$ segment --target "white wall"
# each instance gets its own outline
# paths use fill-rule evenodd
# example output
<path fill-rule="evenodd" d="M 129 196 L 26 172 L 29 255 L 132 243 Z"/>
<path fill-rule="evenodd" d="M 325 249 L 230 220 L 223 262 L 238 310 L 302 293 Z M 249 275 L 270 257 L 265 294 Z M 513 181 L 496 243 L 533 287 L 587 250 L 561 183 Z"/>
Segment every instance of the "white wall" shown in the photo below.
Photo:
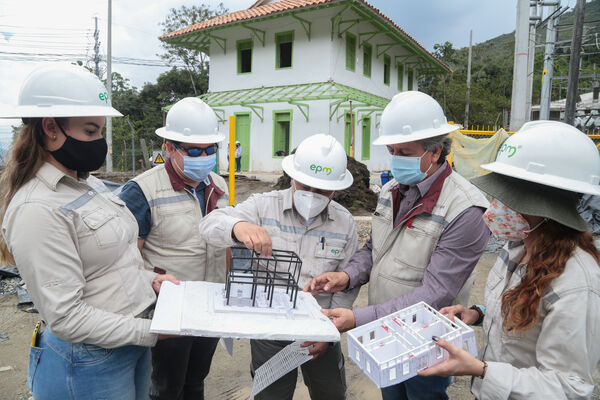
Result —
<path fill-rule="evenodd" d="M 212 39 L 210 51 L 210 66 L 209 91 L 214 92 L 258 87 L 263 86 L 275 86 L 305 83 L 325 82 L 331 78 L 327 60 L 332 46 L 328 25 L 324 22 L 330 19 L 315 20 L 312 25 L 310 42 L 300 22 L 290 17 L 282 17 L 258 23 L 251 23 L 252 26 L 266 31 L 264 47 L 253 35 L 250 30 L 237 26 L 217 31 L 213 34 L 227 39 L 227 51 L 225 55 L 222 50 Z M 294 30 L 294 39 L 292 53 L 292 67 L 287 69 L 276 69 L 275 64 L 276 58 L 275 33 L 284 32 Z M 237 74 L 237 52 L 236 43 L 239 39 L 253 39 L 252 66 L 252 72 L 247 74 Z"/>
<path fill-rule="evenodd" d="M 395 57 L 410 54 L 409 50 L 399 45 L 388 49 L 385 53 L 390 56 L 390 84 L 386 85 L 383 78 L 384 72 L 384 58 L 383 54 L 377 57 L 377 44 L 389 43 L 391 40 L 387 35 L 381 34 L 375 36 L 367 42 L 372 45 L 372 52 L 371 77 L 363 76 L 363 48 L 359 46 L 359 32 L 365 32 L 374 31 L 373 26 L 367 22 L 361 22 L 347 31 L 357 38 L 356 55 L 356 66 L 355 71 L 346 70 L 346 36 L 345 32 L 341 37 L 334 35 L 334 39 L 332 43 L 331 58 L 330 60 L 333 79 L 337 82 L 343 84 L 383 97 L 390 98 L 398 92 L 398 81 L 397 77 L 398 73 Z M 404 71 L 404 78 L 403 90 L 407 90 L 407 73 L 410 66 L 405 66 Z M 413 81 L 413 90 L 417 90 L 417 74 L 415 70 Z M 352 19 L 351 15 L 347 19 Z"/>
<path fill-rule="evenodd" d="M 273 111 L 280 110 L 292 110 L 290 151 L 296 147 L 304 138 L 317 133 L 326 133 L 332 135 L 343 145 L 344 141 L 344 123 L 343 112 L 341 111 L 329 121 L 329 100 L 324 100 L 306 102 L 310 107 L 308 123 L 298 108 L 287 103 L 271 103 L 261 104 L 264 108 L 264 122 L 253 112 L 249 108 L 238 106 L 223 107 L 227 116 L 242 112 L 250 112 L 250 158 L 249 167 L 251 171 L 281 172 L 281 158 L 273 156 Z M 388 169 L 388 158 L 385 146 L 375 146 L 371 145 L 370 160 L 362 160 L 361 148 L 362 149 L 360 124 L 355 120 L 355 158 L 366 165 L 370 170 L 377 171 Z M 221 145 L 219 156 L 219 166 L 223 172 L 228 168 L 227 160 L 228 138 Z M 376 118 L 372 114 L 371 119 L 371 142 L 377 137 Z M 228 119 L 221 126 L 223 133 L 229 132 Z"/>
<path fill-rule="evenodd" d="M 346 37 L 344 33 L 340 38 L 336 33 L 331 41 L 331 17 L 336 13 L 336 7 L 305 13 L 301 17 L 312 21 L 311 41 L 298 21 L 290 17 L 276 18 L 261 22 L 250 22 L 250 26 L 266 31 L 264 47 L 251 31 L 238 25 L 214 31 L 214 35 L 226 39 L 226 54 L 215 41 L 211 39 L 209 91 L 214 92 L 266 86 L 274 86 L 304 83 L 324 82 L 330 80 L 390 99 L 397 91 L 397 71 L 395 56 L 409 54 L 408 50 L 401 46 L 396 46 L 386 51 L 391 60 L 390 81 L 389 87 L 383 83 L 383 55 L 377 58 L 377 44 L 391 42 L 387 35 L 379 34 L 369 41 L 373 49 L 371 77 L 364 77 L 363 72 L 363 49 L 358 47 L 358 33 L 375 30 L 369 22 L 363 22 L 356 25 L 348 31 L 356 36 L 357 40 L 355 71 L 346 70 Z M 275 64 L 276 53 L 275 44 L 275 33 L 294 30 L 294 38 L 292 60 L 292 69 L 276 69 Z M 247 74 L 237 74 L 237 52 L 236 41 L 251 38 L 254 44 L 252 58 L 252 72 Z M 407 89 L 407 73 L 409 66 L 405 66 L 403 90 Z M 413 90 L 417 89 L 417 72 L 413 78 Z M 346 12 L 344 18 L 352 18 L 351 12 Z"/>
<path fill-rule="evenodd" d="M 373 51 L 371 77 L 363 76 L 363 49 L 358 47 L 359 32 L 367 32 L 375 29 L 367 22 L 361 22 L 348 31 L 357 37 L 355 72 L 346 70 L 346 40 L 345 35 L 331 39 L 331 17 L 338 13 L 338 7 L 305 12 L 301 17 L 312 21 L 311 41 L 299 22 L 291 17 L 276 18 L 260 22 L 250 22 L 251 26 L 266 31 L 264 47 L 251 31 L 239 25 L 213 31 L 214 35 L 227 39 L 226 55 L 213 39 L 211 45 L 209 92 L 215 92 L 262 87 L 325 82 L 331 80 L 372 94 L 391 99 L 397 92 L 397 72 L 395 56 L 407 54 L 408 50 L 397 45 L 386 52 L 391 58 L 390 85 L 383 84 L 383 55 L 377 58 L 377 44 L 386 43 L 391 40 L 383 33 L 370 40 Z M 256 104 L 264 107 L 264 122 L 248 108 L 240 106 L 218 107 L 225 110 L 226 117 L 237 112 L 251 112 L 250 151 L 250 171 L 281 171 L 281 158 L 272 157 L 273 127 L 273 110 L 292 109 L 291 138 L 291 149 L 297 146 L 304 137 L 323 132 L 333 135 L 342 145 L 344 140 L 344 127 L 343 108 L 339 109 L 338 114 L 329 120 L 329 100 L 310 101 L 310 118 L 308 122 L 296 106 L 285 103 L 274 103 Z M 388 154 L 385 146 L 370 146 L 370 160 L 362 160 L 361 125 L 355 120 L 355 157 L 374 171 L 388 170 Z M 276 69 L 275 33 L 284 32 L 294 30 L 292 67 L 288 69 Z M 253 38 L 252 72 L 248 74 L 237 74 L 237 41 Z M 377 123 L 379 119 L 374 112 L 371 116 L 371 141 L 378 137 Z M 221 169 L 227 169 L 226 146 L 222 146 L 219 159 Z M 405 66 L 403 89 L 407 91 L 408 66 Z M 417 90 L 417 70 L 413 75 L 413 90 Z M 352 13 L 346 12 L 344 19 L 352 19 Z M 229 129 L 225 121 L 223 128 L 225 132 Z"/>

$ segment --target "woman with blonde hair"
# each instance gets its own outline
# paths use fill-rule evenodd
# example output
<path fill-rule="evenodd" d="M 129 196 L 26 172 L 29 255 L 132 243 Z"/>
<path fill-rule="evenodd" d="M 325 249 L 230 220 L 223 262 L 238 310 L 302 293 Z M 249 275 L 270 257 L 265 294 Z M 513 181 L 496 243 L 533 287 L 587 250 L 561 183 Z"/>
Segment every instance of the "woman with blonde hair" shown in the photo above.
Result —
<path fill-rule="evenodd" d="M 164 280 L 178 282 L 173 276 L 159 275 L 143 269 L 143 262 L 137 247 L 137 223 L 123 202 L 89 173 L 101 167 L 107 154 L 107 144 L 102 134 L 106 116 L 121 116 L 119 112 L 111 107 L 106 90 L 98 78 L 83 68 L 71 65 L 51 65 L 36 69 L 22 84 L 17 107 L 0 106 L 0 118 L 22 118 L 24 123 L 13 145 L 1 179 L 2 197 L 2 237 L 0 241 L 0 261 L 5 264 L 15 264 L 26 283 L 31 297 L 47 327 L 43 332 L 34 332 L 27 380 L 35 399 L 147 399 L 150 379 L 150 347 L 156 343 L 158 336 L 149 332 L 150 322 L 147 315 Z"/>
<path fill-rule="evenodd" d="M 489 274 L 485 290 L 485 306 L 474 306 L 469 309 L 459 305 L 440 309 L 452 319 L 457 317 L 469 324 L 483 324 L 486 341 L 481 353 L 481 361 L 437 336 L 432 339 L 449 353 L 449 360 L 420 372 L 423 376 L 473 375 L 472 392 L 479 399 L 589 399 L 594 389 L 593 374 L 600 358 L 600 254 L 584 220 L 577 214 L 576 205 L 581 193 L 600 195 L 600 156 L 592 140 L 574 127 L 555 121 L 534 121 L 526 124 L 502 145 L 495 162 L 481 166 L 492 172 L 471 181 L 494 199 L 483 217 L 495 237 L 509 241 L 499 254 L 499 258 Z"/>

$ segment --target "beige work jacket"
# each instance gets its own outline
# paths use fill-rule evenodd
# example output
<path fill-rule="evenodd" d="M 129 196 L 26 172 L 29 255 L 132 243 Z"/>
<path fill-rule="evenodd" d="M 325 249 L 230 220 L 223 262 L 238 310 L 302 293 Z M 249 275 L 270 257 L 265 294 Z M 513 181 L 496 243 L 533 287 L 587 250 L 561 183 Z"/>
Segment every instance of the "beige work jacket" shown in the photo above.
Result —
<path fill-rule="evenodd" d="M 497 261 L 489 274 L 485 291 L 486 314 L 483 325 L 486 341 L 481 358 L 489 363 L 485 379 L 473 378 L 472 392 L 480 400 L 495 400 L 516 399 L 520 400 L 579 399 L 590 399 L 594 388 L 593 373 L 600 358 L 600 267 L 588 253 L 578 248 L 567 262 L 564 272 L 552 281 L 545 293 L 538 309 L 538 318 L 534 326 L 522 335 L 502 332 L 501 301 L 502 292 L 517 287 L 527 267 L 518 263 L 524 253 L 524 246 L 520 245 L 511 248 L 507 245 L 500 253 Z"/>
<path fill-rule="evenodd" d="M 155 274 L 144 269 L 142 259 L 137 247 L 138 226 L 136 220 L 122 201 L 108 190 L 101 181 L 94 177 L 77 180 L 65 174 L 49 163 L 45 163 L 33 178 L 17 191 L 9 205 L 2 223 L 2 233 L 35 305 L 53 333 L 63 340 L 92 344 L 107 348 L 129 345 L 154 346 L 158 336 L 149 332 L 150 320 L 135 317 L 156 301 L 156 296 L 151 286 Z"/>
<path fill-rule="evenodd" d="M 354 219 L 346 209 L 334 201 L 330 202 L 326 210 L 321 213 L 308 228 L 303 218 L 292 207 L 292 189 L 285 190 L 253 195 L 244 202 L 234 207 L 214 210 L 200 221 L 200 234 L 211 245 L 223 247 L 243 246 L 243 244 L 235 242 L 232 237 L 232 229 L 237 222 L 244 221 L 261 226 L 267 230 L 272 240 L 273 249 L 293 251 L 302 259 L 302 268 L 298 286 L 302 288 L 314 277 L 325 272 L 342 271 L 357 248 L 358 241 Z M 322 294 L 315 297 L 322 308 L 351 307 L 358 293 L 357 289 L 351 291 L 332 294 Z"/>
<path fill-rule="evenodd" d="M 201 208 L 196 197 L 188 189 L 174 190 L 164 165 L 160 165 L 138 176 L 134 180 L 142 190 L 151 209 L 151 229 L 144 242 L 141 252 L 147 269 L 152 270 L 158 267 L 182 280 L 205 281 L 223 283 L 225 278 L 226 262 L 225 250 L 211 246 L 201 239 L 197 227 L 199 222 L 203 217 Z M 224 193 L 216 202 L 215 206 L 221 208 L 227 206 L 228 194 L 227 186 L 223 178 L 211 171 L 210 180 Z M 217 195 L 212 188 L 205 200 L 209 214 L 211 211 L 211 197 Z"/>

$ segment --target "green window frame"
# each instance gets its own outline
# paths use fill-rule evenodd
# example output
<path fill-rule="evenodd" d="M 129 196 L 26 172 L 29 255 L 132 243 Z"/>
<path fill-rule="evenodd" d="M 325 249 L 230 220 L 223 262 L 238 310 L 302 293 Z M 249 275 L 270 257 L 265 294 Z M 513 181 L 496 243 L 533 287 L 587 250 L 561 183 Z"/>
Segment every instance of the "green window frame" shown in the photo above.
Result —
<path fill-rule="evenodd" d="M 372 61 L 372 47 L 369 43 L 364 43 L 363 46 L 363 75 L 367 77 L 371 77 Z"/>
<path fill-rule="evenodd" d="M 356 68 L 356 36 L 350 33 L 346 33 L 346 39 L 345 37 L 346 47 L 346 69 L 354 72 Z"/>
<path fill-rule="evenodd" d="M 273 137 L 272 158 L 282 158 L 290 154 L 291 148 L 291 142 L 293 111 L 292 109 L 287 109 L 283 110 L 273 110 Z M 286 155 L 276 155 L 280 151 L 284 151 Z"/>
<path fill-rule="evenodd" d="M 364 117 L 361 121 L 361 160 L 370 160 L 371 135 L 371 117 Z"/>
<path fill-rule="evenodd" d="M 397 64 L 397 89 L 399 92 L 403 91 L 403 83 L 404 69 L 404 65 L 402 64 Z"/>
<path fill-rule="evenodd" d="M 384 53 L 383 78 L 383 83 L 388 86 L 390 85 L 390 73 L 391 59 L 389 55 L 385 54 Z"/>
<path fill-rule="evenodd" d="M 288 69 L 292 68 L 293 62 L 293 53 L 294 31 L 286 31 L 286 32 L 275 33 L 276 58 L 275 63 L 276 69 Z"/>
<path fill-rule="evenodd" d="M 253 39 L 245 39 L 236 41 L 237 53 L 237 74 L 248 74 L 252 72 L 252 63 L 253 43 Z"/>
<path fill-rule="evenodd" d="M 409 69 L 407 75 L 407 90 L 413 90 L 413 86 L 414 72 L 412 69 Z"/>

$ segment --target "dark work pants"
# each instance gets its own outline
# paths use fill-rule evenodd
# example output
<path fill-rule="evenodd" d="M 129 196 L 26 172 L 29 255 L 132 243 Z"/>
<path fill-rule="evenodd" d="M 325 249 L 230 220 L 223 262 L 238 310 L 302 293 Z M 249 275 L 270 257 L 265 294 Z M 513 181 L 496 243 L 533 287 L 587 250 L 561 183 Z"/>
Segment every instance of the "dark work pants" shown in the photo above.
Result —
<path fill-rule="evenodd" d="M 238 158 L 235 158 L 236 171 L 239 172 L 241 171 L 241 157 L 236 157 Z"/>
<path fill-rule="evenodd" d="M 150 396 L 152 400 L 200 400 L 204 398 L 204 380 L 209 372 L 212 359 L 219 339 L 202 337 L 183 337 L 160 340 L 152 350 L 152 374 Z"/>
<path fill-rule="evenodd" d="M 344 359 L 339 341 L 332 346 L 328 347 L 327 351 L 317 359 L 306 362 L 301 366 L 303 378 L 312 400 L 342 400 L 346 398 L 346 385 L 344 365 Z M 296 384 L 298 370 L 294 369 L 255 396 L 255 400 L 292 400 Z M 262 365 L 291 342 L 281 341 L 251 340 L 251 353 L 252 357 L 251 368 L 252 372 Z"/>
<path fill-rule="evenodd" d="M 427 377 L 416 376 L 401 383 L 381 389 L 383 400 L 448 400 L 446 390 L 451 382 L 451 378 L 435 376 Z"/>

